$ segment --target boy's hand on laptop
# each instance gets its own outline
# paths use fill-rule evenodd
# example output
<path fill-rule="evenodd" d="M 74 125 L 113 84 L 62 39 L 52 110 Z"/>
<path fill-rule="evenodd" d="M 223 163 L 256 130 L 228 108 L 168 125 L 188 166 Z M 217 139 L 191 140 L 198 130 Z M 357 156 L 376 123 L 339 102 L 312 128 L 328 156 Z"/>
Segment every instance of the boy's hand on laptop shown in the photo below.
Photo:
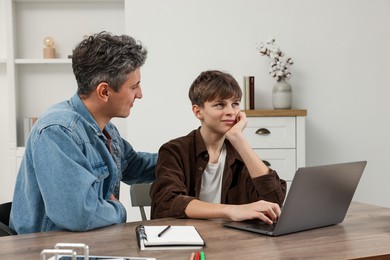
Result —
<path fill-rule="evenodd" d="M 272 224 L 277 221 L 281 213 L 281 210 L 278 204 L 262 200 L 248 204 L 238 205 L 233 205 L 238 208 L 233 208 L 230 215 L 230 219 L 234 221 L 241 221 L 251 219 L 255 219 L 257 218 L 269 224 Z"/>

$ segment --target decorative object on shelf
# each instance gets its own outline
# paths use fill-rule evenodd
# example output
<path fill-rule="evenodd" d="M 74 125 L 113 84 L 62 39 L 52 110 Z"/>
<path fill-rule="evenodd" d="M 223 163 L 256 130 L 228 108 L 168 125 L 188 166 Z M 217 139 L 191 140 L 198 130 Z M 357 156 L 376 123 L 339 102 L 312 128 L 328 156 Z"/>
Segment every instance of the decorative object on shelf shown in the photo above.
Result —
<path fill-rule="evenodd" d="M 261 43 L 256 47 L 261 55 L 269 57 L 271 59 L 270 68 L 269 74 L 276 79 L 276 83 L 273 88 L 272 95 L 272 101 L 274 109 L 291 109 L 292 105 L 292 87 L 287 81 L 292 75 L 289 68 L 294 62 L 293 62 L 292 58 L 285 58 L 284 52 L 275 43 L 275 39 L 270 37 L 265 44 Z"/>
<path fill-rule="evenodd" d="M 247 110 L 253 110 L 255 107 L 255 77 L 253 76 L 244 76 L 244 94 L 245 104 L 244 109 Z"/>
<path fill-rule="evenodd" d="M 292 105 L 292 88 L 290 84 L 284 79 L 281 79 L 274 84 L 272 92 L 272 102 L 274 109 L 291 109 Z"/>
<path fill-rule="evenodd" d="M 43 50 L 43 55 L 45 59 L 52 59 L 57 57 L 55 57 L 56 55 L 54 45 L 54 39 L 52 37 L 48 36 L 44 38 L 44 42 L 45 48 Z"/>

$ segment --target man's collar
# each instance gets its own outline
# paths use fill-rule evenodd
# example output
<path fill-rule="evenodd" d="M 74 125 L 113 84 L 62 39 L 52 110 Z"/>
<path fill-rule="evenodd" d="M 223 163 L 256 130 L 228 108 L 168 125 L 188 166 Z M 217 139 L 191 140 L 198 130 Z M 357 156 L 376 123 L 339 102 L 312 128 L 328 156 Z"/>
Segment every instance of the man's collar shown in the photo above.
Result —
<path fill-rule="evenodd" d="M 70 100 L 71 104 L 77 113 L 81 115 L 90 125 L 95 131 L 98 135 L 103 135 L 97 123 L 92 115 L 87 108 L 84 103 L 81 99 L 77 93 L 75 93 L 71 98 Z"/>

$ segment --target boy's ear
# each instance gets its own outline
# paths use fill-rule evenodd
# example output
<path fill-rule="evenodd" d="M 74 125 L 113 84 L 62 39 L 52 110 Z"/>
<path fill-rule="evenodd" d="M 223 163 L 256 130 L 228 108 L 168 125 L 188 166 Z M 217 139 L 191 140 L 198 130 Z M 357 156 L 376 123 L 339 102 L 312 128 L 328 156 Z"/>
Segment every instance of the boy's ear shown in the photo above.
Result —
<path fill-rule="evenodd" d="M 203 118 L 202 113 L 201 115 L 201 111 L 198 105 L 193 105 L 192 108 L 192 110 L 195 116 L 200 120 L 204 119 Z"/>

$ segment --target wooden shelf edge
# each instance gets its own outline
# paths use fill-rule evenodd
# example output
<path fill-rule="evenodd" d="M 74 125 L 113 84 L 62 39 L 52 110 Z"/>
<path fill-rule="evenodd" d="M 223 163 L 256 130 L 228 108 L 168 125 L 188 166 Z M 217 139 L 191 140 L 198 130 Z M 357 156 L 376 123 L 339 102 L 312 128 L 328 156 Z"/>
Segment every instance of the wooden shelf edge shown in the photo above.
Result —
<path fill-rule="evenodd" d="M 263 117 L 275 117 L 294 116 L 307 116 L 307 110 L 305 109 L 256 109 L 252 110 L 242 110 L 246 113 L 247 117 L 258 117 L 256 116 Z"/>

